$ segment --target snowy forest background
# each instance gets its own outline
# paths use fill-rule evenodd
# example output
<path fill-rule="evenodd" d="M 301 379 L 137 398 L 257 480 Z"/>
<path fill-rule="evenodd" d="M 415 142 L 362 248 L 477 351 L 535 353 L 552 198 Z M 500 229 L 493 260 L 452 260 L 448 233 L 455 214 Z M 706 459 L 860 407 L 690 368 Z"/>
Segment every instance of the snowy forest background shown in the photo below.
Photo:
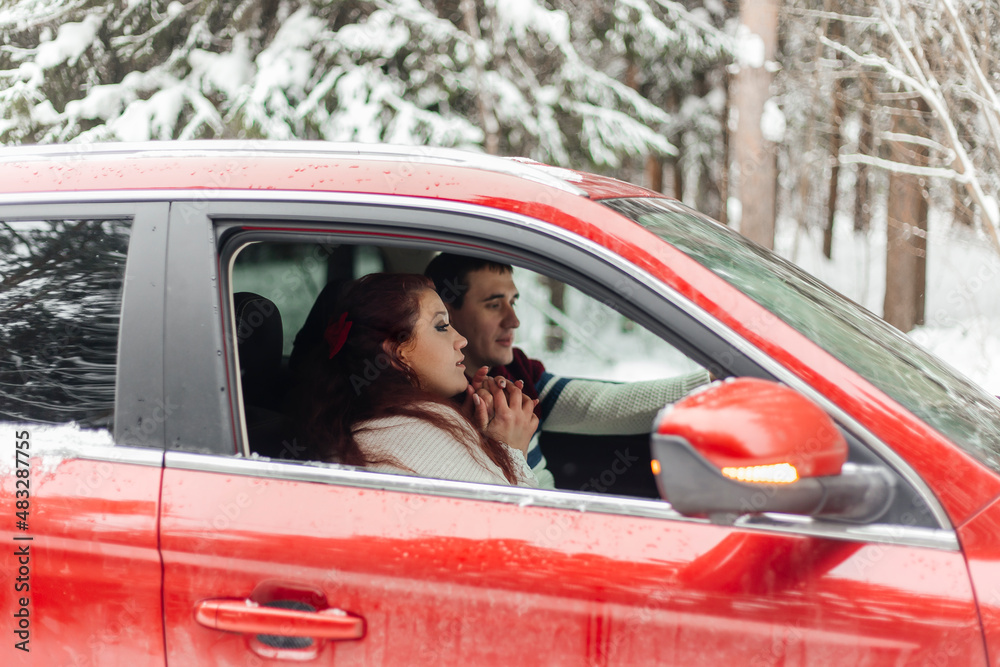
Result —
<path fill-rule="evenodd" d="M 996 0 L 479 0 L 172 0 L 0 0 L 0 143 L 10 144 L 215 138 L 313 139 L 446 146 L 533 159 L 603 173 L 669 193 L 781 253 L 887 320 L 991 390 L 1000 395 L 1000 257 L 998 192 L 1000 163 L 1000 8 Z"/>

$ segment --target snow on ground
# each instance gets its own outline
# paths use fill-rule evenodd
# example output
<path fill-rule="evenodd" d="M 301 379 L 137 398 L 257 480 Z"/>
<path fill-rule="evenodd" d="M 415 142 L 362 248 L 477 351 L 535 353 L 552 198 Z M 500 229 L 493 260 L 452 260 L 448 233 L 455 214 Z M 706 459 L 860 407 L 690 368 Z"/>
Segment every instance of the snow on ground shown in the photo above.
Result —
<path fill-rule="evenodd" d="M 954 228 L 947 216 L 936 216 L 932 210 L 928 240 L 927 290 L 924 325 L 908 333 L 913 340 L 994 394 L 1000 395 L 1000 276 L 1000 258 L 984 235 L 971 230 Z M 821 231 L 796 229 L 793 222 L 779 223 L 775 246 L 777 251 L 834 288 L 878 315 L 882 315 L 885 283 L 885 226 L 876 226 L 867 234 L 853 232 L 850 220 L 837 219 L 832 261 L 821 255 Z"/>

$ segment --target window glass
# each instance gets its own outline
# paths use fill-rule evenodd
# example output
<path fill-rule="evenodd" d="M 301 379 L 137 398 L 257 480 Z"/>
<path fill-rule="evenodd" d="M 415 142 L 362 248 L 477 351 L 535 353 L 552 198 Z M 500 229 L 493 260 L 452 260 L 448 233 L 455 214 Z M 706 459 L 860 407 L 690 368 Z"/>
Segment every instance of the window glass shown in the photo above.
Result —
<path fill-rule="evenodd" d="M 233 291 L 254 293 L 264 297 L 279 305 L 284 331 L 282 354 L 287 357 L 291 352 L 295 333 L 304 323 L 316 296 L 327 281 L 328 265 L 332 252 L 330 247 L 319 244 L 288 243 L 284 244 L 254 243 L 241 250 L 233 266 L 232 275 Z"/>
<path fill-rule="evenodd" d="M 549 482 L 562 489 L 647 497 L 658 497 L 648 458 L 648 437 L 655 414 L 670 400 L 675 400 L 709 380 L 707 372 L 665 341 L 590 295 L 530 270 L 515 267 L 513 278 L 518 293 L 516 312 L 519 322 L 513 343 L 530 358 L 544 363 L 545 375 L 534 379 L 541 393 L 542 430 L 532 447 L 546 450 Z M 295 458 L 296 423 L 288 418 L 290 394 L 311 348 L 323 342 L 322 333 L 331 314 L 327 311 L 340 283 L 377 271 L 421 273 L 436 253 L 425 249 L 344 244 L 340 245 L 258 242 L 242 247 L 235 256 L 231 278 L 244 419 L 251 452 L 275 458 Z M 529 450 L 527 461 L 533 468 L 544 463 L 540 453 Z M 631 383 L 648 380 L 640 387 Z"/>
<path fill-rule="evenodd" d="M 519 291 L 517 314 L 520 324 L 516 334 L 516 345 L 533 357 L 544 358 L 546 367 L 558 374 L 619 382 L 656 379 L 674 374 L 695 372 L 701 367 L 659 337 L 603 303 L 571 286 L 526 269 L 515 267 L 513 277 Z M 378 271 L 409 271 L 420 273 L 433 254 L 426 251 L 361 245 L 338 245 L 295 243 L 253 243 L 241 248 L 233 264 L 231 289 L 235 293 L 254 293 L 272 301 L 279 310 L 282 323 L 282 355 L 287 358 L 291 353 L 296 335 L 302 327 L 319 293 L 328 282 L 338 283 Z"/>
<path fill-rule="evenodd" d="M 86 429 L 113 429 L 117 352 L 122 290 L 130 227 L 128 220 L 41 220 L 37 221 L 0 221 L 0 406 L 0 420 L 49 424 L 73 424 Z"/>
<path fill-rule="evenodd" d="M 909 340 L 904 334 L 776 255 L 752 243 L 730 229 L 665 199 L 612 200 L 603 203 L 631 218 L 720 276 L 820 346 L 971 454 L 1000 473 L 1000 406 L 994 397 Z"/>
<path fill-rule="evenodd" d="M 520 323 L 516 336 L 516 344 L 530 356 L 544 360 L 547 369 L 558 375 L 622 382 L 649 380 L 698 371 L 700 366 L 656 335 L 605 304 L 569 285 L 555 281 L 531 271 L 514 267 L 514 279 L 519 291 L 517 313 Z"/>

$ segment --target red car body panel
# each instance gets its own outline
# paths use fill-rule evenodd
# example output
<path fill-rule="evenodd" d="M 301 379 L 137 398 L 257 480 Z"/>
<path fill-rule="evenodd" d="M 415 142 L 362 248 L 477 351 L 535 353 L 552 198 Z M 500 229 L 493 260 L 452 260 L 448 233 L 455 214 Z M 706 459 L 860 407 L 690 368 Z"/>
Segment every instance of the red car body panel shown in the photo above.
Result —
<path fill-rule="evenodd" d="M 161 603 L 161 565 L 158 548 L 157 525 L 161 468 L 80 460 L 63 460 L 38 454 L 32 459 L 31 490 L 28 531 L 13 531 L 14 501 L 11 495 L 0 494 L 2 557 L 2 606 L 4 639 L 0 646 L 0 665 L 59 665 L 87 667 L 165 665 Z M 28 597 L 30 618 L 28 653 L 15 647 L 20 639 L 10 631 L 19 596 Z M 16 551 L 28 545 L 28 591 L 14 588 L 20 565 Z M 14 485 L 5 475 L 3 492 Z M 17 536 L 32 535 L 32 541 L 16 541 Z"/>
<path fill-rule="evenodd" d="M 997 549 L 997 537 L 1000 533 L 1000 500 L 992 503 L 959 528 L 958 532 L 963 551 L 967 559 L 975 591 L 988 652 L 994 665 L 1000 653 L 1000 554 Z"/>
<path fill-rule="evenodd" d="M 538 218 L 594 241 L 650 272 L 736 331 L 861 421 L 873 434 L 891 444 L 929 484 L 956 526 L 1000 494 L 1000 479 L 879 390 L 756 303 L 687 256 L 656 238 L 653 234 L 594 201 L 572 192 L 504 173 L 423 161 L 417 155 L 413 161 L 338 156 L 245 154 L 190 156 L 150 153 L 126 157 L 88 156 L 83 148 L 79 155 L 59 160 L 0 161 L 0 192 L 46 192 L 128 190 L 277 190 L 358 193 L 421 197 L 476 204 Z M 657 194 L 617 180 L 587 174 L 566 183 L 602 198 Z"/>
<path fill-rule="evenodd" d="M 216 192 L 266 190 L 379 194 L 463 202 L 523 214 L 563 228 L 622 256 L 692 301 L 820 392 L 897 452 L 925 481 L 957 528 L 963 552 L 834 540 L 672 521 L 211 473 L 74 460 L 35 473 L 33 531 L 48 540 L 32 571 L 39 664 L 268 664 L 247 636 L 208 628 L 194 619 L 200 600 L 246 598 L 267 582 L 365 619 L 365 638 L 325 643 L 320 655 L 341 664 L 507 664 L 525 661 L 525 645 L 545 664 L 604 664 L 987 664 L 983 638 L 995 659 L 1000 653 L 999 477 L 825 351 L 695 261 L 595 200 L 616 197 L 661 196 L 631 185 L 586 174 L 566 180 L 593 198 L 506 173 L 420 160 L 241 153 L 193 156 L 150 153 L 128 156 L 89 155 L 83 146 L 80 154 L 48 159 L 0 159 L 0 193 L 47 193 L 183 190 L 186 199 Z M 9 639 L 0 649 L 2 664 L 34 664 L 15 651 Z M 0 513 L 13 516 L 13 500 L 3 488 Z M 12 544 L 11 522 L 0 524 L 0 538 Z M 3 573 L 17 572 L 8 548 Z M 554 642 L 566 650 L 554 658 L 545 652 Z"/>
<path fill-rule="evenodd" d="M 168 469 L 164 473 L 161 526 L 168 661 L 178 664 L 238 664 L 248 656 L 248 636 L 205 628 L 194 621 L 194 608 L 204 598 L 247 598 L 261 584 L 322 589 L 326 603 L 364 619 L 367 633 L 362 640 L 327 642 L 319 656 L 338 665 L 597 664 L 632 665 L 685 664 L 846 664 L 871 665 L 932 663 L 938 646 L 954 646 L 956 665 L 986 665 L 973 595 L 962 554 L 747 531 L 712 525 L 562 510 L 489 502 Z"/>

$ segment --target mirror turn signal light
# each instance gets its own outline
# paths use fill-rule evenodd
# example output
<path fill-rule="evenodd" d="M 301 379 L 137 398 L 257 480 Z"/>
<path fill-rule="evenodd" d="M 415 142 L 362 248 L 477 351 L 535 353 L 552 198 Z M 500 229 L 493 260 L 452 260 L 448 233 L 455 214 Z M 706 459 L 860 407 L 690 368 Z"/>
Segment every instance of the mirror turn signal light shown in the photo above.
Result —
<path fill-rule="evenodd" d="M 651 467 L 653 475 L 659 475 L 661 471 L 661 466 L 660 462 L 656 459 L 651 459 Z"/>
<path fill-rule="evenodd" d="M 741 467 L 723 467 L 720 472 L 726 477 L 740 482 L 753 483 L 788 484 L 796 482 L 799 478 L 798 472 L 794 466 L 788 463 Z"/>

